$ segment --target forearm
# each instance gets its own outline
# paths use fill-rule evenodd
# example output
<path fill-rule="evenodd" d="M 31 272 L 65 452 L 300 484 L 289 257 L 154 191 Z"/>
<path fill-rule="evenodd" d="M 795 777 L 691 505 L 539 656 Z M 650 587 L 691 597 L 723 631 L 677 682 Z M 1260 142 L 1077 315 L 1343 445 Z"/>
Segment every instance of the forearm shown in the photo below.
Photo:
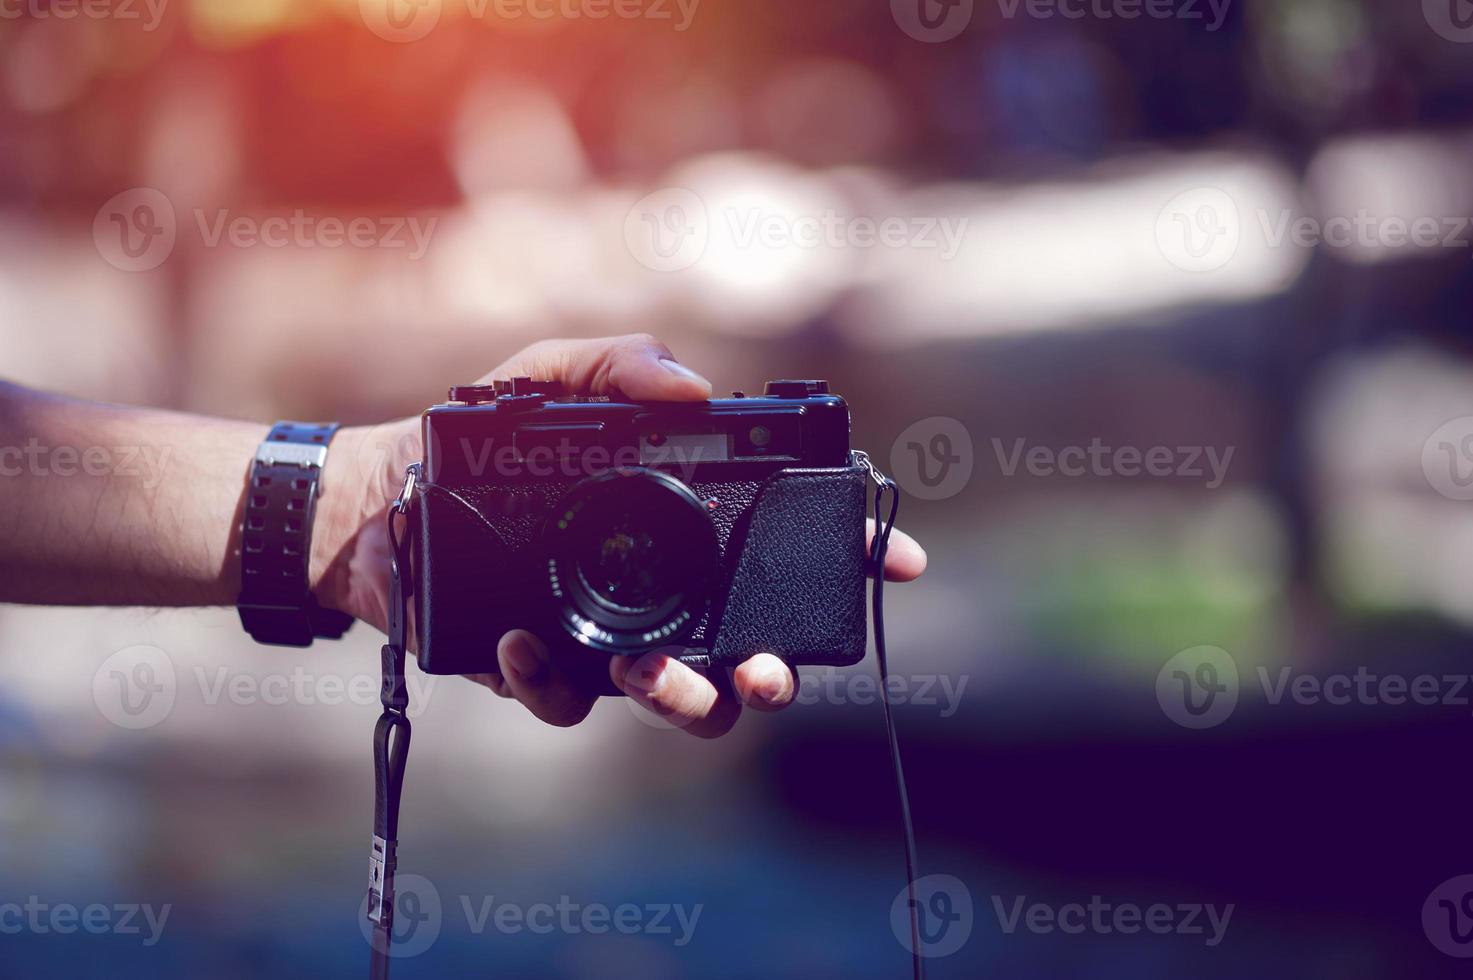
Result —
<path fill-rule="evenodd" d="M 232 604 L 239 590 L 239 525 L 250 462 L 268 427 L 259 424 L 71 400 L 0 383 L 0 601 L 23 603 L 168 606 Z M 327 577 L 334 545 L 329 529 L 313 555 L 314 586 Z M 330 517 L 326 522 L 320 512 L 319 523 L 333 529 L 348 522 Z"/>

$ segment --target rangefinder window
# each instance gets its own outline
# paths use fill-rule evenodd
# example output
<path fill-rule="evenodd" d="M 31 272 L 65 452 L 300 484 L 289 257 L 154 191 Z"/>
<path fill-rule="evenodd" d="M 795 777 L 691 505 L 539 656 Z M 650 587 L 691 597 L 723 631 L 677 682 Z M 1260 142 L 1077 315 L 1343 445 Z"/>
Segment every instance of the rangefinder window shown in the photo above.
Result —
<path fill-rule="evenodd" d="M 639 447 L 641 465 L 654 466 L 673 466 L 684 467 L 708 463 L 729 461 L 732 457 L 730 436 L 719 432 L 696 433 L 668 433 L 656 430 L 641 434 Z"/>

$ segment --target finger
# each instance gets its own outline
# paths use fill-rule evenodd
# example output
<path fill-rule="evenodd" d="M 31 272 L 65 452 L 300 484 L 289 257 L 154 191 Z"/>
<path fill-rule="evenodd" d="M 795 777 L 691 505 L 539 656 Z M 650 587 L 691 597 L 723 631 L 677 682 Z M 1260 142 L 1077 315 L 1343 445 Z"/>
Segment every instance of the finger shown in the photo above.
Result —
<path fill-rule="evenodd" d="M 515 697 L 505 677 L 496 673 L 479 673 L 463 675 L 468 679 L 489 689 L 502 698 L 510 699 Z"/>
<path fill-rule="evenodd" d="M 912 581 L 920 577 L 926 569 L 928 562 L 927 553 L 917 541 L 896 527 L 891 533 L 886 551 L 885 568 L 885 581 L 905 582 Z M 866 521 L 866 554 L 870 551 L 875 531 L 875 523 L 872 518 Z"/>
<path fill-rule="evenodd" d="M 743 704 L 761 711 L 775 711 L 787 706 L 793 700 L 796 684 L 793 672 L 789 665 L 773 654 L 763 653 L 754 656 L 738 665 L 734 673 L 734 684 L 736 692 Z"/>
<path fill-rule="evenodd" d="M 539 719 L 556 727 L 569 727 L 582 721 L 591 711 L 595 698 L 579 691 L 555 664 L 545 644 L 532 634 L 522 630 L 514 630 L 502 636 L 497 652 L 502 674 L 511 693 Z"/>
<path fill-rule="evenodd" d="M 715 683 L 678 661 L 655 651 L 637 659 L 615 656 L 610 663 L 610 676 L 616 686 L 638 704 L 675 726 L 701 738 L 715 738 L 732 729 L 740 713 L 741 707 L 724 676 L 718 675 Z"/>
<path fill-rule="evenodd" d="M 619 392 L 634 400 L 655 401 L 699 401 L 711 398 L 713 388 L 708 380 L 678 362 L 665 344 L 647 333 L 621 337 L 591 340 L 553 340 L 534 344 L 489 375 L 488 379 L 524 376 L 559 381 L 574 392 L 603 395 Z"/>

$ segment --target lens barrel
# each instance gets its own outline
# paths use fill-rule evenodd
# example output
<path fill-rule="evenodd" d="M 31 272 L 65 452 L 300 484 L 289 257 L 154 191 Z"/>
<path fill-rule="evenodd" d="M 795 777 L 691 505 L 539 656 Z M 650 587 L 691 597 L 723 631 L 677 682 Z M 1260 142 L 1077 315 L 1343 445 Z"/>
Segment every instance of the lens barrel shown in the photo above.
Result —
<path fill-rule="evenodd" d="M 666 474 L 651 469 L 631 468 L 610 471 L 577 484 L 553 508 L 542 531 L 541 552 L 557 621 L 578 643 L 606 653 L 632 655 L 683 641 L 702 619 L 709 605 L 718 575 L 720 553 L 715 528 L 704 504 L 688 487 Z"/>

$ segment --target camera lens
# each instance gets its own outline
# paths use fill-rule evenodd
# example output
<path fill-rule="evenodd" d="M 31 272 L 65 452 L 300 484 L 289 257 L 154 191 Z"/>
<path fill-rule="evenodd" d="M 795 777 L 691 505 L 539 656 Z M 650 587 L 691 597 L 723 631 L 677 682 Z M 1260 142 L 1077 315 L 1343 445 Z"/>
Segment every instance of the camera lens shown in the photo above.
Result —
<path fill-rule="evenodd" d="M 596 546 L 596 551 L 584 557 L 578 564 L 580 577 L 591 593 L 615 610 L 632 613 L 650 611 L 658 602 L 658 598 L 670 591 L 670 562 L 666 560 L 653 532 L 626 519 L 610 530 Z"/>
<path fill-rule="evenodd" d="M 606 652 L 633 654 L 680 642 L 696 627 L 706 610 L 717 573 L 719 553 L 715 530 L 701 501 L 685 486 L 668 475 L 646 468 L 609 472 L 578 484 L 554 507 L 544 528 L 542 546 L 556 615 L 563 628 L 581 644 Z"/>

